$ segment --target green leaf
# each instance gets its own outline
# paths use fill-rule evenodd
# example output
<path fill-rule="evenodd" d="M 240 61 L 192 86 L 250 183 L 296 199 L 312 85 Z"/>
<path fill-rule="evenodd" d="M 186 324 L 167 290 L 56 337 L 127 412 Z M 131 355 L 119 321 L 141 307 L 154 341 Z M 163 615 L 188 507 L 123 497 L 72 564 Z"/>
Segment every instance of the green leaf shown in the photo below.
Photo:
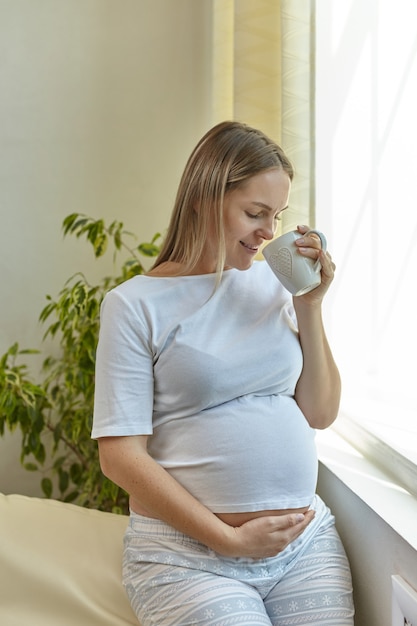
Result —
<path fill-rule="evenodd" d="M 15 356 L 18 352 L 19 346 L 17 342 L 16 342 L 9 348 L 8 353 L 9 354 L 13 356 Z"/>
<path fill-rule="evenodd" d="M 59 481 L 59 489 L 61 493 L 63 493 L 67 490 L 69 483 L 69 476 L 68 472 L 64 471 L 60 467 L 58 471 Z"/>
<path fill-rule="evenodd" d="M 33 453 L 37 461 L 42 465 L 44 464 L 46 457 L 46 452 L 45 448 L 43 444 L 40 444 L 35 452 L 34 450 Z"/>
<path fill-rule="evenodd" d="M 84 305 L 88 298 L 88 290 L 85 284 L 81 284 L 79 283 L 74 286 L 72 293 L 73 300 L 76 306 L 80 307 Z"/>
<path fill-rule="evenodd" d="M 55 426 L 53 432 L 53 438 L 56 445 L 58 444 L 62 435 L 62 426 L 60 422 L 58 422 Z M 58 459 L 55 463 L 59 463 L 60 460 Z M 60 457 L 63 458 L 65 457 Z M 55 464 L 54 465 L 55 468 Z"/>
<path fill-rule="evenodd" d="M 6 370 L 5 379 L 8 385 L 18 385 L 19 383 L 20 378 L 16 372 L 14 371 L 9 371 L 11 370 L 7 371 Z"/>
<path fill-rule="evenodd" d="M 80 493 L 76 490 L 73 491 L 66 495 L 63 501 L 67 503 L 69 503 L 73 502 L 78 498 L 79 494 Z"/>
<path fill-rule="evenodd" d="M 80 214 L 76 213 L 72 213 L 64 219 L 63 224 L 63 230 L 65 236 L 72 229 L 73 225 L 79 216 Z"/>
<path fill-rule="evenodd" d="M 53 489 L 52 481 L 48 478 L 43 478 L 41 482 L 41 487 L 43 492 L 46 497 L 47 498 L 51 498 Z"/>
<path fill-rule="evenodd" d="M 78 231 L 76 234 L 77 238 L 78 237 L 85 232 L 86 228 L 85 227 L 87 223 L 88 225 L 89 219 L 87 218 L 80 218 L 82 219 L 77 219 L 73 224 L 70 230 L 72 232 Z"/>
<path fill-rule="evenodd" d="M 51 302 L 51 303 L 45 306 L 41 313 L 39 317 L 39 321 L 44 322 L 51 314 L 51 313 L 55 311 L 57 307 L 57 303 L 53 302 Z"/>
<path fill-rule="evenodd" d="M 39 350 L 35 349 L 23 349 L 19 351 L 19 355 L 28 354 L 39 354 L 40 352 Z"/>
<path fill-rule="evenodd" d="M 113 238 L 114 242 L 114 244 L 117 250 L 120 250 L 122 246 L 122 239 L 121 235 L 120 230 L 117 230 L 114 234 Z"/>
<path fill-rule="evenodd" d="M 28 462 L 23 464 L 24 469 L 25 469 L 28 471 L 38 471 L 39 469 L 39 468 L 36 464 Z"/>
<path fill-rule="evenodd" d="M 96 258 L 97 257 L 99 257 L 103 256 L 107 249 L 108 245 L 108 239 L 105 233 L 102 234 L 97 236 L 94 240 L 93 246 Z"/>
<path fill-rule="evenodd" d="M 150 257 L 156 257 L 159 252 L 159 247 L 152 243 L 143 243 L 138 246 L 138 248 L 139 252 L 144 255 Z"/>
<path fill-rule="evenodd" d="M 80 485 L 82 478 L 82 468 L 80 464 L 75 463 L 71 465 L 70 470 L 70 477 L 72 482 L 77 485 Z"/>
<path fill-rule="evenodd" d="M 57 470 L 62 467 L 62 466 L 65 462 L 67 457 L 65 456 L 60 456 L 60 457 L 56 459 L 53 465 L 53 467 L 56 471 Z"/>

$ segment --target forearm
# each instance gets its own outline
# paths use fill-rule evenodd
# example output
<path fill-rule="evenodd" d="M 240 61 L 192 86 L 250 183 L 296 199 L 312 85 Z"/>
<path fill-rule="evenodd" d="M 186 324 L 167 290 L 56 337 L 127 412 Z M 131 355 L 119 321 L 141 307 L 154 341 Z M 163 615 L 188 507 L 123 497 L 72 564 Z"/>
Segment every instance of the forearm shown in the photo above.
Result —
<path fill-rule="evenodd" d="M 321 306 L 315 303 L 305 303 L 294 297 L 294 304 L 298 322 L 300 343 L 303 351 L 303 369 L 296 388 L 295 399 L 310 425 L 314 428 L 321 429 L 326 428 L 336 419 L 339 407 L 341 391 L 340 375 L 329 346 L 323 325 L 321 310 Z"/>
<path fill-rule="evenodd" d="M 234 529 L 223 522 L 179 484 L 176 480 L 148 455 L 146 451 L 137 443 L 142 437 L 112 437 L 99 440 L 100 459 L 103 472 L 110 479 L 129 493 L 132 498 L 140 503 L 150 516 L 163 520 L 178 530 L 197 540 L 218 552 L 227 555 L 229 550 L 233 554 Z"/>

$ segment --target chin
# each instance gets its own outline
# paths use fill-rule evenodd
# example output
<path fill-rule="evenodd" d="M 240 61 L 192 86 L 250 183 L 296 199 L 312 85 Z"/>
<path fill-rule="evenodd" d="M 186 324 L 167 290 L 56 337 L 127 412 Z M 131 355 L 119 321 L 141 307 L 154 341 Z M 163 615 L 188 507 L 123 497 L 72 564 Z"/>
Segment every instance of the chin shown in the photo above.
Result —
<path fill-rule="evenodd" d="M 249 258 L 237 258 L 233 260 L 226 261 L 224 268 L 225 270 L 234 268 L 240 271 L 245 271 L 251 268 L 255 260 L 255 257 Z"/>
<path fill-rule="evenodd" d="M 240 264 L 235 266 L 236 268 L 237 269 L 241 271 L 246 271 L 250 269 L 252 267 L 254 260 L 248 262 Z"/>

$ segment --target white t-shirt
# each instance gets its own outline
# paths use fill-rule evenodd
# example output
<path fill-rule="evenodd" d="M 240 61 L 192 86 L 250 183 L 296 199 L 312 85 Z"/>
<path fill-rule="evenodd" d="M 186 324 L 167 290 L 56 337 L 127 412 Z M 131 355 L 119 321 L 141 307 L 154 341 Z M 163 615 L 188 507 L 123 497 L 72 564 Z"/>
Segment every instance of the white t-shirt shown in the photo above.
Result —
<path fill-rule="evenodd" d="M 224 272 L 220 285 L 213 294 L 215 275 L 203 275 L 176 277 L 136 276 L 107 293 L 102 306 L 100 335 L 97 353 L 95 402 L 92 438 L 149 434 L 149 451 L 153 458 L 202 503 L 215 513 L 251 511 L 308 506 L 314 497 L 317 477 L 317 460 L 314 433 L 292 396 L 302 368 L 302 357 L 291 296 L 280 284 L 264 261 L 258 261 L 247 271 L 232 269 Z"/>

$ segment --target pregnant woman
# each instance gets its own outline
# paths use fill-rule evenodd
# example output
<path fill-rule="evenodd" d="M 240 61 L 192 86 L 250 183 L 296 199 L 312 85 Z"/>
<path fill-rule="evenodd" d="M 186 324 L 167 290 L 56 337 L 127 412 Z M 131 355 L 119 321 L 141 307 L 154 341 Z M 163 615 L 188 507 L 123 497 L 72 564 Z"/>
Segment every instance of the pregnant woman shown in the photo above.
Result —
<path fill-rule="evenodd" d="M 298 254 L 321 262 L 321 284 L 306 295 L 291 297 L 264 261 L 254 260 L 264 242 L 272 239 L 282 212 L 288 207 L 293 168 L 280 147 L 261 132 L 238 122 L 223 122 L 207 132 L 191 154 L 181 180 L 168 231 L 159 256 L 148 274 L 134 277 L 108 293 L 103 301 L 97 359 L 93 437 L 97 439 L 103 473 L 130 494 L 130 522 L 125 536 L 123 579 L 130 602 L 142 626 L 235 625 L 261 626 L 308 625 L 353 626 L 352 590 L 349 566 L 329 510 L 315 492 L 318 466 L 314 438 L 316 429 L 327 428 L 336 418 L 340 397 L 340 377 L 323 329 L 321 303 L 334 277 L 334 263 L 307 226 L 299 226 Z"/>

